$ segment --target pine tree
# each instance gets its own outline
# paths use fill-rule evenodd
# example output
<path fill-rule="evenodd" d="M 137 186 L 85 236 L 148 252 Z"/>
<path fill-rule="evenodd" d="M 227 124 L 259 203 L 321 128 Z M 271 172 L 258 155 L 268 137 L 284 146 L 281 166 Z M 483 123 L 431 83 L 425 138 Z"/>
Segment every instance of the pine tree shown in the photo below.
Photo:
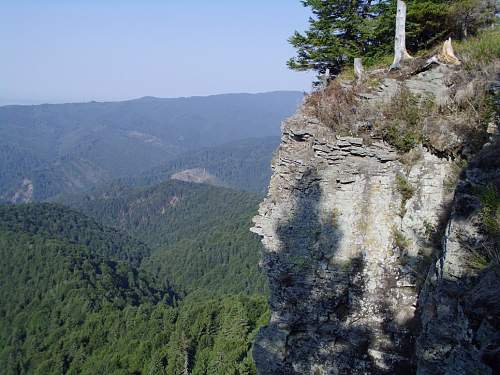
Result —
<path fill-rule="evenodd" d="M 289 41 L 297 51 L 297 55 L 288 61 L 288 66 L 295 71 L 313 70 L 323 75 L 328 69 L 331 75 L 337 75 L 345 65 L 352 64 L 355 57 L 361 57 L 368 66 L 393 51 L 396 20 L 397 1 L 393 0 L 302 0 L 303 5 L 310 8 L 313 14 L 309 21 L 309 29 L 302 33 L 296 31 Z M 411 54 L 423 48 L 428 48 L 450 37 L 455 39 L 464 37 L 491 23 L 495 15 L 495 0 L 407 0 L 406 45 Z"/>
<path fill-rule="evenodd" d="M 297 56 L 288 61 L 288 66 L 295 70 L 314 70 L 323 75 L 328 69 L 332 75 L 338 74 L 344 64 L 366 53 L 370 43 L 370 20 L 376 16 L 373 12 L 375 8 L 370 0 L 303 0 L 303 6 L 312 8 L 313 16 L 309 19 L 310 29 L 303 34 L 296 31 L 289 41 L 297 50 Z"/>

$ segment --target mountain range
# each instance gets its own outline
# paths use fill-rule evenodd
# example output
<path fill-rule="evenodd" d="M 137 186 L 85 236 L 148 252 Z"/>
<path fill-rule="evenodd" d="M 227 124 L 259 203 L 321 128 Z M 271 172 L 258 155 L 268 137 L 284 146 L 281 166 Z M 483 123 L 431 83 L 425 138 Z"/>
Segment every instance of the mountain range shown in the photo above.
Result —
<path fill-rule="evenodd" d="M 144 98 L 120 103 L 97 103 L 0 107 L 0 204 L 0 239 L 0 361 L 5 374 L 60 373 L 97 374 L 174 374 L 193 373 L 256 374 L 250 351 L 258 329 L 268 321 L 267 284 L 259 265 L 262 244 L 249 228 L 268 184 L 271 173 L 270 163 L 279 141 L 280 122 L 294 111 L 303 96 L 297 92 L 277 92 L 265 94 L 171 99 Z"/>
<path fill-rule="evenodd" d="M 248 169 L 265 169 L 265 176 L 269 176 L 269 166 L 270 153 L 276 143 L 281 121 L 293 113 L 303 96 L 302 92 L 273 92 L 260 94 L 232 94 L 203 97 L 164 99 L 149 97 L 121 102 L 86 103 L 0 107 L 0 200 L 13 203 L 48 200 L 62 193 L 84 191 L 117 178 L 130 178 L 141 175 L 151 180 L 159 179 L 157 172 L 175 173 L 177 168 L 208 168 L 221 178 L 221 185 L 235 186 L 235 174 L 247 175 Z M 259 182 L 246 189 L 262 191 L 262 178 L 258 177 Z M 220 162 L 231 164 L 232 172 L 216 167 Z M 259 153 L 247 151 L 257 144 Z M 215 165 L 213 155 L 218 155 Z M 247 185 L 239 181 L 236 185 Z M 240 166 L 243 172 L 236 171 Z"/>

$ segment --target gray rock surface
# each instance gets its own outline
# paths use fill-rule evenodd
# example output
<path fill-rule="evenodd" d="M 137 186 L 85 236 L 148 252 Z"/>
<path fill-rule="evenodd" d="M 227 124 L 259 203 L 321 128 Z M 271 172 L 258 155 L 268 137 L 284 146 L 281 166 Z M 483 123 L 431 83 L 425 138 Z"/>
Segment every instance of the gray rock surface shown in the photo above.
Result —
<path fill-rule="evenodd" d="M 203 183 L 213 185 L 218 185 L 220 184 L 216 177 L 208 172 L 205 168 L 195 168 L 189 169 L 178 172 L 169 177 L 173 180 L 177 180 L 187 182 L 191 182 L 200 184 Z"/>
<path fill-rule="evenodd" d="M 456 192 L 450 220 L 447 226 L 443 240 L 443 251 L 435 266 L 431 268 L 420 299 L 421 332 L 417 342 L 418 374 L 500 374 L 500 268 L 498 264 L 484 268 L 476 268 L 471 260 L 475 249 L 484 245 L 484 234 L 480 229 L 480 202 L 477 192 L 489 185 L 494 185 L 500 192 L 500 139 L 496 138 L 490 144 L 486 145 L 476 158 L 472 161 L 460 180 Z"/>
<path fill-rule="evenodd" d="M 449 162 L 438 158 L 423 150 L 421 159 L 406 172 L 407 167 L 398 161 L 395 151 L 378 140 L 366 146 L 361 138 L 338 137 L 325 131 L 320 125 L 314 125 L 303 115 L 299 114 L 284 124 L 282 143 L 273 164 L 274 173 L 268 197 L 261 206 L 253 231 L 261 235 L 266 248 L 263 265 L 269 277 L 272 294 L 270 302 L 273 313 L 269 327 L 261 332 L 255 346 L 255 358 L 262 374 L 309 374 L 371 373 L 375 371 L 406 371 L 412 368 L 412 360 L 407 349 L 415 338 L 413 331 L 419 284 L 415 270 L 427 260 L 419 252 L 425 219 L 431 225 L 437 225 L 441 206 L 447 202 L 443 184 L 449 171 Z M 415 184 L 415 194 L 406 204 L 406 214 L 400 218 L 401 195 L 398 191 L 396 177 L 406 173 L 410 182 Z M 407 237 L 408 245 L 403 254 L 395 245 L 394 233 L 397 229 Z M 296 129 L 300 124 L 307 124 L 307 132 Z"/>
<path fill-rule="evenodd" d="M 454 174 L 451 160 L 439 157 L 424 148 L 419 149 L 411 163 L 403 163 L 394 149 L 380 140 L 338 136 L 301 110 L 282 125 L 282 141 L 273 161 L 273 174 L 267 197 L 261 205 L 252 230 L 261 236 L 265 249 L 262 266 L 269 278 L 271 294 L 269 302 L 272 313 L 269 325 L 261 330 L 254 345 L 254 357 L 259 374 L 416 374 L 492 373 L 489 365 L 482 363 L 469 372 L 487 349 L 491 351 L 491 331 L 499 332 L 491 318 L 475 322 L 476 334 L 470 337 L 471 325 L 456 295 L 448 295 L 444 275 L 451 279 L 462 277 L 461 248 L 453 242 L 453 234 L 465 230 L 466 225 L 454 214 L 448 224 L 450 212 L 455 212 L 457 201 L 446 185 Z M 408 87 L 416 91 L 443 89 L 439 71 L 427 74 L 428 80 L 416 77 Z M 365 98 L 368 106 L 397 92 L 396 80 L 386 80 L 381 91 Z M 413 189 L 410 199 L 403 199 L 399 181 L 402 177 Z M 483 277 L 483 283 L 494 283 L 499 274 L 489 270 Z M 447 235 L 444 242 L 434 240 L 445 228 Z M 439 91 L 443 99 L 448 94 Z"/>

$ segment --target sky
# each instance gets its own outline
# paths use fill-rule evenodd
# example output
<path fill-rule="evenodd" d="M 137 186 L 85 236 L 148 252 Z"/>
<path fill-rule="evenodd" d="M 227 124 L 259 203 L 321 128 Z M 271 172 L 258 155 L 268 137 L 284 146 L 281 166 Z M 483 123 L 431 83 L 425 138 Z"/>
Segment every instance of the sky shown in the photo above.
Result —
<path fill-rule="evenodd" d="M 302 31 L 306 28 L 309 14 L 298 0 L 58 0 L 0 0 L 0 104 L 17 104 L 125 100 L 144 96 L 173 97 L 242 92 L 261 92 L 279 90 L 310 90 L 313 74 L 290 71 L 285 62 L 294 55 L 294 50 L 286 41 L 295 30 Z"/>

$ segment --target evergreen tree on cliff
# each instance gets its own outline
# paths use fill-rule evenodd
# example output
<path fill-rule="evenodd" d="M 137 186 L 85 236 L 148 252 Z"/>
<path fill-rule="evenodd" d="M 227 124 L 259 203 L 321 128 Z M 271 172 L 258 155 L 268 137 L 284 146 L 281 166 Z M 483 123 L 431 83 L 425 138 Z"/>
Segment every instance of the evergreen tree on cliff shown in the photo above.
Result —
<path fill-rule="evenodd" d="M 314 70 L 323 75 L 329 68 L 331 74 L 338 74 L 345 63 L 366 52 L 366 48 L 370 41 L 369 20 L 374 17 L 371 1 L 361 0 L 303 0 L 303 6 L 311 8 L 313 15 L 309 21 L 310 28 L 303 34 L 296 31 L 289 41 L 297 50 L 297 56 L 288 61 L 288 66 L 295 70 Z"/>
<path fill-rule="evenodd" d="M 379 61 L 382 56 L 391 54 L 394 44 L 397 4 L 396 0 L 303 0 L 302 4 L 310 9 L 313 15 L 309 20 L 309 29 L 302 33 L 296 31 L 288 41 L 296 48 L 298 54 L 287 62 L 289 68 L 300 71 L 311 70 L 324 74 L 328 69 L 331 75 L 337 75 L 343 66 L 352 64 L 355 57 L 362 57 L 367 64 Z M 406 45 L 410 52 L 429 47 L 449 37 L 461 38 L 492 22 L 495 16 L 495 0 L 407 0 Z"/>

